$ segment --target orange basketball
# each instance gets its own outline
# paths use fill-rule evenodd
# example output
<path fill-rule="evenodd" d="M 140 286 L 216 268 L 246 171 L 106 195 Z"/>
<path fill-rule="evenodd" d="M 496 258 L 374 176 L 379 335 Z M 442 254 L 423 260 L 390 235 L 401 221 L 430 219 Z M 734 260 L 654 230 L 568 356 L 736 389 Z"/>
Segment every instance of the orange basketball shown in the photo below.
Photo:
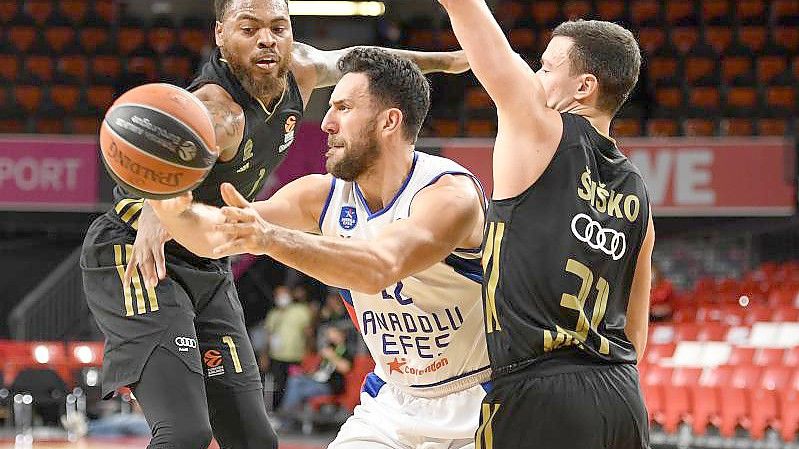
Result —
<path fill-rule="evenodd" d="M 111 177 L 130 192 L 151 199 L 164 199 L 174 197 L 199 185 L 209 173 L 217 158 L 215 131 L 210 115 L 204 105 L 190 92 L 169 84 L 158 83 L 143 85 L 130 90 L 118 98 L 107 112 L 100 130 L 100 144 L 103 161 Z"/>

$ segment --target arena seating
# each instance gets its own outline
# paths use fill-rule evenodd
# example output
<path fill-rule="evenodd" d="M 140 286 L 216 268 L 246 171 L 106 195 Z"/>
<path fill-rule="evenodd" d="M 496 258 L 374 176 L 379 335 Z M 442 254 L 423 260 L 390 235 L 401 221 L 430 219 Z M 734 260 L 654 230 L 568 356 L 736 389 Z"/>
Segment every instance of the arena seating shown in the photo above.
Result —
<path fill-rule="evenodd" d="M 763 439 L 769 429 L 780 434 L 784 441 L 795 441 L 799 427 L 799 274 L 799 266 L 795 263 L 776 264 L 767 263 L 737 279 L 724 279 L 717 282 L 708 278 L 699 279 L 693 290 L 675 299 L 672 320 L 653 324 L 650 328 L 648 348 L 639 367 L 643 389 L 652 424 L 669 434 L 677 433 L 681 426 L 689 426 L 694 435 L 705 435 L 715 430 L 724 438 L 743 433 L 755 439 Z"/>

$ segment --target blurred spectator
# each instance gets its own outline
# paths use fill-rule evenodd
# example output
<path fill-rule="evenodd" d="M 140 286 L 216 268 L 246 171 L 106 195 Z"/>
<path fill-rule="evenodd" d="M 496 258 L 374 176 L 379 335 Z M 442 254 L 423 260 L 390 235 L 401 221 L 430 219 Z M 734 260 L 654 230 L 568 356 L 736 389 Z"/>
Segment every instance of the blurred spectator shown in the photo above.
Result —
<path fill-rule="evenodd" d="M 264 370 L 271 374 L 274 384 L 273 410 L 279 405 L 283 396 L 290 367 L 300 364 L 306 352 L 312 319 L 312 313 L 307 303 L 298 301 L 292 295 L 291 291 L 285 286 L 279 286 L 274 289 L 274 296 L 275 307 L 267 315 L 265 322 L 265 328 L 267 333 L 266 354 L 260 358 Z"/>
<path fill-rule="evenodd" d="M 675 295 L 674 288 L 671 282 L 663 276 L 657 266 L 652 265 L 652 285 L 650 297 L 650 319 L 654 321 L 661 321 L 669 318 L 673 311 L 673 302 Z"/>
<path fill-rule="evenodd" d="M 319 368 L 312 374 L 293 376 L 288 379 L 285 396 L 280 407 L 281 412 L 288 413 L 299 411 L 307 399 L 317 396 L 340 394 L 344 390 L 345 382 L 344 375 L 350 371 L 352 364 L 352 356 L 347 346 L 347 339 L 346 330 L 338 326 L 330 325 L 325 330 L 326 345 L 318 351 L 322 359 Z"/>
<path fill-rule="evenodd" d="M 336 291 L 331 289 L 328 293 L 322 306 L 319 313 L 319 322 L 321 326 L 329 323 L 337 323 L 341 321 L 347 321 L 350 319 L 343 301 L 340 296 Z"/>

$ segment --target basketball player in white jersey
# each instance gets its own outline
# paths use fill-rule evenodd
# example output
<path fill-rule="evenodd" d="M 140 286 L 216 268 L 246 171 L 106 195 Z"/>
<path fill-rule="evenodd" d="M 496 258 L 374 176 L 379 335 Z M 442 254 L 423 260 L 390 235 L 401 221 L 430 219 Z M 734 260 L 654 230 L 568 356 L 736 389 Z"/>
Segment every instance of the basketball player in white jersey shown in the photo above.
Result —
<path fill-rule="evenodd" d="M 475 177 L 454 161 L 414 151 L 414 144 L 429 107 L 429 84 L 415 64 L 378 49 L 358 48 L 342 59 L 339 66 L 344 76 L 334 90 L 322 128 L 329 134 L 327 160 L 328 175 L 309 175 L 289 184 L 268 200 L 249 204 L 230 184 L 221 187 L 228 208 L 218 209 L 190 202 L 190 196 L 151 204 L 175 240 L 201 256 L 216 257 L 240 253 L 266 254 L 329 285 L 339 287 L 377 365 L 365 381 L 360 404 L 329 447 L 337 449 L 428 448 L 473 448 L 484 384 L 489 378 L 481 293 L 480 246 L 483 234 L 485 197 Z"/>

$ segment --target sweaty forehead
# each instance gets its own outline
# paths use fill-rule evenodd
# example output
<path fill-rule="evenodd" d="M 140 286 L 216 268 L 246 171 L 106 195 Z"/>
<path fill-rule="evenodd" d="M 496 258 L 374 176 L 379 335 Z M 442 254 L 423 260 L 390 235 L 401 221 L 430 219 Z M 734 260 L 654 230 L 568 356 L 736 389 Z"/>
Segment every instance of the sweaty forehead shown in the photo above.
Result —
<path fill-rule="evenodd" d="M 226 13 L 226 17 L 235 19 L 237 15 L 244 13 L 255 16 L 265 21 L 270 21 L 278 16 L 284 16 L 288 19 L 288 6 L 285 0 L 233 0 L 230 5 Z"/>
<path fill-rule="evenodd" d="M 359 73 L 346 73 L 341 79 L 336 86 L 331 97 L 331 103 L 345 101 L 355 103 L 369 103 L 371 98 L 368 87 L 368 78 L 365 74 Z"/>

